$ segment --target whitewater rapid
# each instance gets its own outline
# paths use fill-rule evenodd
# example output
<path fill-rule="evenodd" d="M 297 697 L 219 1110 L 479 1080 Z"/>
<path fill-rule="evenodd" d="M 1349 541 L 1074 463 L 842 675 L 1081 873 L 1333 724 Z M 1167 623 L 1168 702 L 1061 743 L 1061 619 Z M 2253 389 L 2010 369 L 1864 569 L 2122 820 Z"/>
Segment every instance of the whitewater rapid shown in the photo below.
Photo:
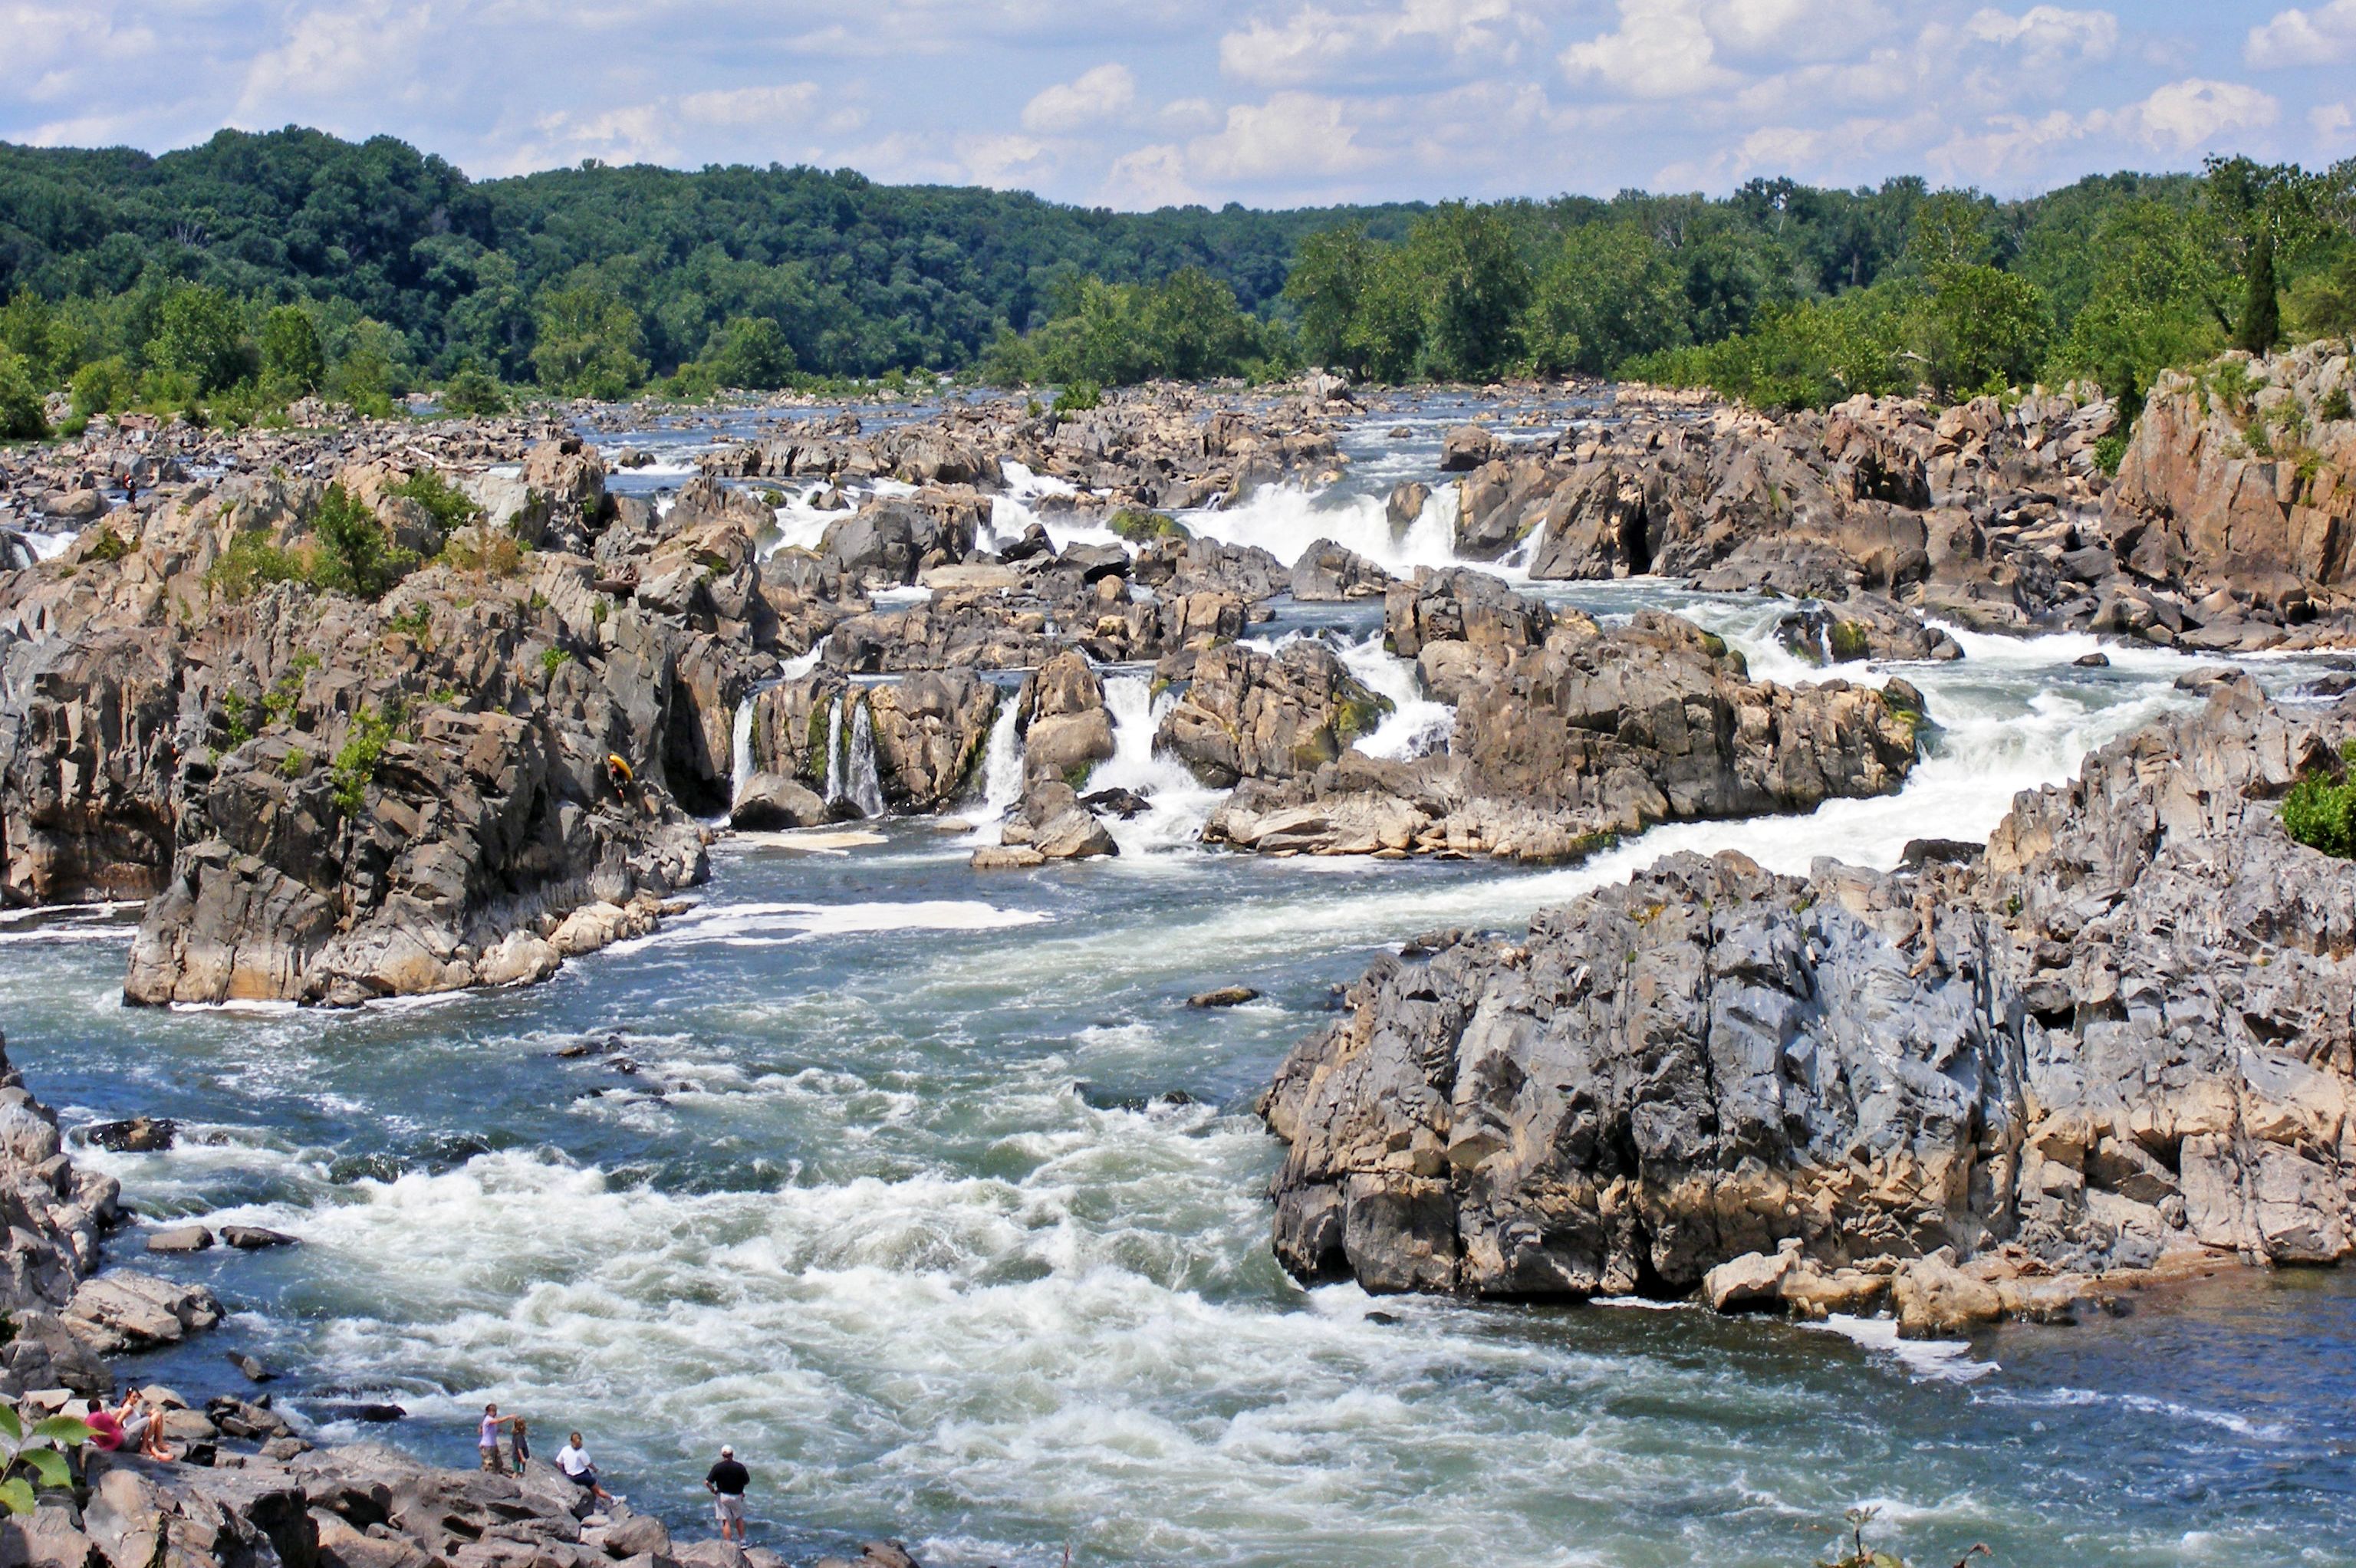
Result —
<path fill-rule="evenodd" d="M 2088 750 L 2195 699 L 2177 678 L 2214 663 L 2172 653 L 2066 636 L 2008 641 L 1955 629 L 1962 662 L 1815 670 L 1773 640 L 1783 605 L 1641 581 L 1541 587 L 1602 617 L 1665 607 L 1721 633 L 1764 677 L 1912 681 L 1938 726 L 1903 792 L 1793 816 L 1660 827 L 1577 867 L 1239 857 L 1197 841 L 1218 796 L 1151 745 L 1171 699 L 1138 667 L 1103 670 L 1117 752 L 1087 783 L 1146 796 L 1110 860 L 978 875 L 965 862 L 1021 800 L 1022 751 L 1010 701 L 988 738 L 959 834 L 898 821 L 841 854 L 808 855 L 760 836 L 722 839 L 695 908 L 535 987 L 342 1014 L 125 1010 L 119 987 L 136 911 L 110 907 L 0 917 L 0 1006 L 12 1057 L 70 1124 L 134 1113 L 181 1117 L 185 1136 L 168 1154 L 78 1153 L 121 1179 L 144 1224 L 187 1218 L 273 1225 L 303 1238 L 286 1252 L 139 1260 L 212 1285 L 231 1309 L 224 1330 L 137 1370 L 194 1395 L 226 1388 L 222 1349 L 249 1349 L 282 1371 L 279 1403 L 318 1435 L 389 1437 L 446 1462 L 471 1463 L 470 1415 L 486 1399 L 590 1436 L 610 1485 L 700 1534 L 699 1477 L 722 1439 L 754 1464 L 755 1539 L 803 1558 L 878 1532 L 903 1535 L 928 1565 L 1207 1564 L 1402 1568 L 1435 1560 L 1723 1568 L 1810 1561 L 1848 1507 L 1878 1507 L 1877 1543 L 1926 1562 L 1985 1540 L 2005 1563 L 2190 1563 L 2351 1560 L 2356 1512 L 2335 1447 L 2355 1442 L 2356 1290 L 2339 1275 L 2298 1275 L 2075 1330 L 2016 1329 L 1958 1350 L 1907 1347 L 1873 1321 L 1808 1329 L 1665 1307 L 1562 1308 L 1368 1296 L 1353 1285 L 1299 1289 L 1269 1253 L 1266 1185 L 1282 1154 L 1250 1113 L 1255 1093 L 1376 955 L 1435 925 L 1505 928 L 1674 849 L 1734 848 L 1795 873 L 1821 855 L 1888 867 L 1911 837 L 1984 837 L 2019 792 L 2067 779 Z M 1404 443 L 1359 434 L 1353 479 L 1321 493 L 1275 487 L 1188 523 L 1290 559 L 1330 537 L 1396 570 L 1443 561 L 1439 512 L 1392 533 L 1378 493 L 1430 471 L 1443 414 Z M 1284 606 L 1255 641 L 1319 635 L 1395 709 L 1361 747 L 1396 757 L 1441 743 L 1452 717 L 1380 643 L 1378 606 Z M 837 706 L 829 721 L 828 795 L 870 799 L 873 739 Z M 1031 476 L 999 504 L 1006 522 L 1059 524 L 1055 484 Z M 777 509 L 781 540 L 815 542 L 830 514 L 794 489 Z M 411 1417 L 381 1430 L 343 1413 L 359 1399 L 397 1400 Z M 1261 993 L 1243 1008 L 1190 1009 L 1188 995 L 1238 983 Z M 2309 667 L 2261 659 L 2247 666 L 2279 691 Z M 734 772 L 750 770 L 750 707 L 739 718 Z"/>

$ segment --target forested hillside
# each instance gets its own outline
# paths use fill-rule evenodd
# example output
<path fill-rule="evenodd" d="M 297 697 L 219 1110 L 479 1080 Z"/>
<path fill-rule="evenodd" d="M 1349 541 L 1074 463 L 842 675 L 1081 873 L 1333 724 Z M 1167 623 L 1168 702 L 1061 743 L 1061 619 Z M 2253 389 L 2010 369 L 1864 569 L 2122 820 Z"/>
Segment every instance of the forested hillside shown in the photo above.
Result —
<path fill-rule="evenodd" d="M 250 418 L 315 390 L 369 407 L 417 385 L 444 386 L 456 408 L 497 407 L 515 384 L 611 398 L 653 384 L 671 396 L 929 369 L 1059 384 L 1281 373 L 1312 363 L 1387 382 L 1579 372 L 1708 384 L 1765 404 L 1824 403 L 1858 390 L 1959 395 L 2040 378 L 2091 377 L 2134 400 L 2158 368 L 2238 344 L 2356 328 L 2356 264 L 2348 166 L 2325 174 L 2222 160 L 2200 176 L 2112 175 L 2013 203 L 1901 177 L 1852 191 L 1758 179 L 1723 198 L 1670 195 L 1270 212 L 1192 208 L 1129 215 L 982 189 L 880 186 L 847 170 L 596 165 L 480 182 L 390 137 L 357 144 L 294 128 L 264 135 L 224 131 L 201 146 L 168 154 L 0 147 L 0 435 L 33 432 L 43 391 L 70 386 L 76 418 L 134 405 Z"/>

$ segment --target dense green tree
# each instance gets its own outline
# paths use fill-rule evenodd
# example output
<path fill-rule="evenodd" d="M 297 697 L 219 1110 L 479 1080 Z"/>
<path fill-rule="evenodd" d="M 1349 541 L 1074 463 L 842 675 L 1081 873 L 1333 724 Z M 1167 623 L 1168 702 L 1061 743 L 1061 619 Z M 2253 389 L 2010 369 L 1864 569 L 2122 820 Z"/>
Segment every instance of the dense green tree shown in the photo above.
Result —
<path fill-rule="evenodd" d="M 569 396 L 618 399 L 644 382 L 649 367 L 640 355 L 644 333 L 637 314 L 608 285 L 593 278 L 541 294 L 536 309 L 537 341 L 531 359 L 541 385 Z"/>
<path fill-rule="evenodd" d="M 1423 352 L 1427 369 L 1435 379 L 1472 381 L 1501 376 L 1517 354 L 1519 318 L 1530 297 L 1531 275 L 1517 249 L 1513 229 L 1497 211 L 1463 202 L 1448 202 L 1414 225 L 1407 244 L 1410 266 L 1426 289 Z"/>
<path fill-rule="evenodd" d="M 1283 295 L 1298 313 L 1298 341 L 1306 362 L 1362 376 L 1368 370 L 1363 346 L 1352 341 L 1352 327 L 1360 312 L 1376 261 L 1376 245 L 1361 223 L 1303 238 L 1284 287 Z"/>
<path fill-rule="evenodd" d="M 787 385 L 796 368 L 793 352 L 777 323 L 766 316 L 741 315 L 731 318 L 707 343 L 699 363 L 716 387 L 771 390 Z"/>
<path fill-rule="evenodd" d="M 12 349 L 0 347 L 0 439 L 17 440 L 40 438 L 49 433 L 42 397 L 34 381 L 33 371 L 25 357 Z"/>
<path fill-rule="evenodd" d="M 258 337 L 262 371 L 266 384 L 278 397 L 295 398 L 316 393 L 323 386 L 327 372 L 325 351 L 318 331 L 309 314 L 298 305 L 283 305 L 271 310 L 264 319 Z"/>
<path fill-rule="evenodd" d="M 219 289 L 188 283 L 174 290 L 162 301 L 154 335 L 146 344 L 146 359 L 155 369 L 187 377 L 199 393 L 228 388 L 247 374 L 251 366 L 240 314 L 234 302 Z"/>
<path fill-rule="evenodd" d="M 1668 251 L 1633 224 L 1592 224 L 1572 230 L 1537 280 L 1522 331 L 1530 362 L 1540 373 L 1606 373 L 1631 358 L 1675 347 L 1686 338 L 1688 313 L 1684 277 Z"/>
<path fill-rule="evenodd" d="M 2031 380 L 2043 360 L 2051 330 L 2040 292 L 2029 281 L 1987 265 L 1946 262 L 1932 272 L 1930 291 L 1918 305 L 1907 333 L 1910 355 L 1921 368 L 1922 380 L 1942 400 L 1996 391 Z"/>

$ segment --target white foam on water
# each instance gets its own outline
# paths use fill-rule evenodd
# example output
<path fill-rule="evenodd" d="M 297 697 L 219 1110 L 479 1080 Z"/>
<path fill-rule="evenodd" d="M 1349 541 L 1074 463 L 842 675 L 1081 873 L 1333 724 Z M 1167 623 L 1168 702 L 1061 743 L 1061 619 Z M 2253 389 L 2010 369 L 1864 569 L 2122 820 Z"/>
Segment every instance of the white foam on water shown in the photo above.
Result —
<path fill-rule="evenodd" d="M 907 932 L 988 932 L 1045 923 L 1050 917 L 1041 912 L 1002 909 L 980 901 L 935 900 L 901 902 L 871 901 L 831 904 L 771 902 L 706 905 L 673 920 L 655 933 L 614 944 L 608 951 L 619 953 L 650 947 L 720 943 L 734 945 L 766 945 L 817 937 Z"/>
<path fill-rule="evenodd" d="M 1867 1349 L 1893 1357 L 1918 1378 L 1944 1381 L 1973 1381 L 1999 1371 L 1997 1362 L 1974 1360 L 1968 1344 L 1960 1341 L 1901 1339 L 1894 1318 L 1869 1318 L 1833 1313 L 1822 1322 L 1803 1325 L 1810 1329 L 1836 1334 Z"/>
<path fill-rule="evenodd" d="M 1320 539 L 1332 540 L 1398 575 L 1409 575 L 1417 566 L 1440 567 L 1460 564 L 1452 548 L 1458 491 L 1452 482 L 1435 485 L 1430 498 L 1408 528 L 1394 533 L 1382 497 L 1341 489 L 1285 483 L 1260 486 L 1236 506 L 1189 509 L 1176 516 L 1196 536 L 1267 549 L 1289 568 Z"/>
<path fill-rule="evenodd" d="M 822 659 L 830 638 L 830 635 L 822 636 L 806 652 L 782 662 L 780 667 L 780 679 L 792 680 L 805 677 L 815 670 Z"/>

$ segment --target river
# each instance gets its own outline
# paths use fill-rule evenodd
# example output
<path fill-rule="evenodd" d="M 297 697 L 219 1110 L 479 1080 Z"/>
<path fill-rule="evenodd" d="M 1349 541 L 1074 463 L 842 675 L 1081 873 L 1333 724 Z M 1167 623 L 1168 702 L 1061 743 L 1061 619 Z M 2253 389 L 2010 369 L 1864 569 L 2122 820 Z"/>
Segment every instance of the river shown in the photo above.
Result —
<path fill-rule="evenodd" d="M 81 1156 L 119 1176 L 142 1219 L 264 1223 L 299 1234 L 301 1247 L 141 1264 L 211 1284 L 233 1310 L 223 1328 L 142 1369 L 191 1396 L 242 1385 L 221 1352 L 248 1349 L 281 1371 L 280 1400 L 330 1438 L 382 1435 L 447 1463 L 472 1464 L 472 1416 L 488 1398 L 528 1415 L 543 1455 L 579 1427 L 616 1489 L 682 1527 L 699 1518 L 700 1475 L 724 1439 L 754 1467 L 754 1540 L 803 1554 L 888 1529 L 937 1564 L 1234 1563 L 1802 1564 L 1826 1552 L 1845 1508 L 1878 1508 L 1868 1539 L 1925 1564 L 1985 1541 L 2002 1564 L 2356 1562 L 2356 1281 L 2344 1272 L 2220 1275 L 2144 1300 L 2131 1317 L 2077 1328 L 2010 1328 L 1965 1346 L 1899 1346 L 1884 1323 L 1809 1328 L 1657 1304 L 1487 1306 L 1295 1286 L 1269 1256 L 1265 1188 L 1280 1152 L 1248 1112 L 1253 1093 L 1377 949 L 1438 925 L 1505 926 L 1672 849 L 1734 847 L 1793 872 L 1821 854 L 1886 867 L 1912 837 L 1984 837 L 2019 789 L 2067 777 L 2087 749 L 2190 699 L 2172 683 L 2197 662 L 2165 650 L 2110 646 L 2107 668 L 2078 666 L 2094 639 L 1961 637 L 1965 661 L 1906 667 L 1941 728 L 1904 793 L 1795 817 L 1663 828 L 1574 869 L 1245 858 L 1190 841 L 1215 798 L 1153 756 L 1142 676 L 1113 677 L 1123 752 L 1106 779 L 1160 792 L 1112 860 L 980 876 L 965 864 L 975 834 L 888 823 L 877 843 L 829 853 L 764 835 L 724 840 L 699 906 L 656 934 L 574 963 L 548 986 L 341 1012 L 124 1009 L 119 989 L 135 910 L 58 911 L 0 921 L 0 1016 L 13 1057 L 70 1124 L 140 1113 L 183 1122 L 171 1153 Z M 1351 432 L 1352 477 L 1189 520 L 1290 558 L 1323 532 L 1399 567 L 1445 559 L 1444 516 L 1391 539 L 1379 503 L 1393 480 L 1430 472 L 1451 406 L 1375 415 Z M 1600 615 L 1669 607 L 1730 636 L 1762 675 L 1818 679 L 1768 636 L 1778 606 L 1638 582 L 1544 588 Z M 1379 651 L 1379 609 L 1284 606 L 1255 636 L 1330 635 L 1375 684 L 1412 703 L 1406 668 Z M 1430 744 L 1447 716 L 1408 710 L 1374 744 Z M 1263 995 L 1233 1010 L 1188 1010 L 1189 993 L 1237 983 Z M 355 1399 L 397 1400 L 407 1421 L 364 1428 L 338 1413 Z M 2278 689 L 2313 674 L 2311 661 L 2251 662 Z"/>

